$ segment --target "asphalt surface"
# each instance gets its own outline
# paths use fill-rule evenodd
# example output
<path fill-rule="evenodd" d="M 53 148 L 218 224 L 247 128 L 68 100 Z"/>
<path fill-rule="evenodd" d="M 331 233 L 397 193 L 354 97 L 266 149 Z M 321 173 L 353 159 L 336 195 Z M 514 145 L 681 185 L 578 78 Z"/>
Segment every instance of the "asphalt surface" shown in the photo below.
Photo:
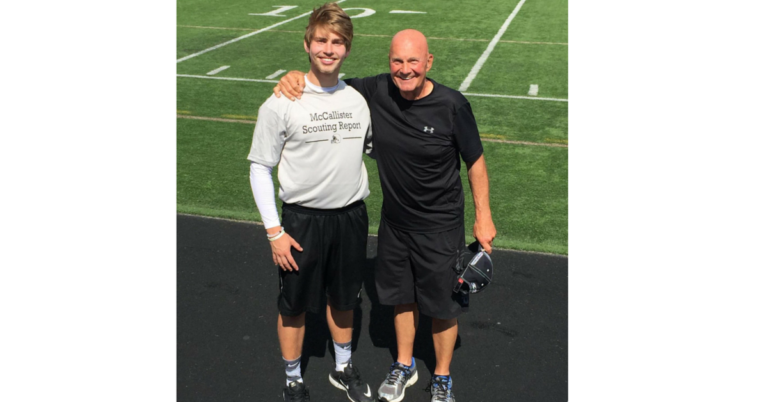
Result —
<path fill-rule="evenodd" d="M 262 227 L 254 224 L 182 215 L 177 216 L 177 398 L 179 402 L 260 401 L 281 401 L 285 375 L 276 333 L 278 277 Z M 459 318 L 459 334 L 451 369 L 457 401 L 566 401 L 568 397 L 568 258 L 561 256 L 493 250 L 494 279 L 487 291 L 470 297 L 470 311 Z M 378 304 L 373 282 L 377 237 L 369 237 L 366 276 L 360 306 L 356 309 L 353 342 L 353 361 L 374 393 L 385 376 L 395 356 L 395 343 L 392 307 Z M 334 364 L 332 345 L 324 316 L 308 314 L 302 364 L 303 378 L 309 389 L 312 401 L 348 401 L 346 394 L 329 384 L 328 375 Z M 418 382 L 406 390 L 404 401 L 430 401 L 430 395 L 426 388 L 435 363 L 430 332 L 431 321 L 423 314 L 416 337 L 415 354 L 419 376 Z"/>

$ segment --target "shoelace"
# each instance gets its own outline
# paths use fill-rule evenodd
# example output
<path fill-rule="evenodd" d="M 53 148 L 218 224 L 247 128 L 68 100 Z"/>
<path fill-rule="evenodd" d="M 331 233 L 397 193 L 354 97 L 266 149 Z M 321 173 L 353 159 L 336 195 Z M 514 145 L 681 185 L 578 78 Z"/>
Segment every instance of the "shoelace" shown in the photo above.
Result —
<path fill-rule="evenodd" d="M 433 395 L 436 395 L 438 400 L 443 401 L 447 401 L 448 399 L 448 395 L 449 391 L 448 387 L 446 383 L 442 383 L 434 382 L 432 386 L 434 390 Z"/>
<path fill-rule="evenodd" d="M 360 386 L 362 382 L 360 378 L 359 372 L 356 366 L 350 366 L 349 367 L 351 371 L 348 376 L 346 370 L 342 371 L 342 377 L 345 382 L 351 385 Z"/>
<path fill-rule="evenodd" d="M 405 375 L 405 373 L 410 371 L 408 369 L 397 363 L 393 363 L 390 369 L 390 373 L 386 381 L 388 385 L 393 385 L 397 382 L 400 377 Z"/>
<path fill-rule="evenodd" d="M 310 399 L 309 392 L 308 394 L 308 389 L 305 387 L 304 389 L 300 391 L 297 389 L 293 389 L 289 388 L 289 394 L 292 402 L 293 401 L 302 401 L 304 400 L 309 401 Z"/>

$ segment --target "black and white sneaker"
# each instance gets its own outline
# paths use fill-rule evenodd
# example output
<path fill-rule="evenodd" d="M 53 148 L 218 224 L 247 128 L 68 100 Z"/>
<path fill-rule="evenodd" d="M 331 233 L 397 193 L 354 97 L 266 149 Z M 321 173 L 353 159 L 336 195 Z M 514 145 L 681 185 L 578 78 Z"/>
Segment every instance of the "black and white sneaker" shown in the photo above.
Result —
<path fill-rule="evenodd" d="M 349 400 L 353 402 L 372 402 L 374 401 L 371 390 L 368 384 L 362 382 L 358 369 L 350 362 L 343 371 L 332 371 L 329 375 L 329 380 L 331 384 L 340 389 L 346 391 Z"/>
<path fill-rule="evenodd" d="M 308 388 L 304 384 L 303 382 L 298 381 L 294 381 L 284 388 L 283 393 L 283 397 L 285 402 L 310 402 L 309 392 Z"/>

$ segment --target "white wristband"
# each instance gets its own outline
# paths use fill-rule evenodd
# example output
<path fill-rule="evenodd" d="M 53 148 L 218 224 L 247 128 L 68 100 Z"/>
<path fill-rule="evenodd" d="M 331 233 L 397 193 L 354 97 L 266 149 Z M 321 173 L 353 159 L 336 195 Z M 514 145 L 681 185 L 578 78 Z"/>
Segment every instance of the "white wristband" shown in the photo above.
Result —
<path fill-rule="evenodd" d="M 278 234 L 273 237 L 268 237 L 268 241 L 273 242 L 278 239 L 283 235 L 285 234 L 285 230 L 283 228 Z"/>

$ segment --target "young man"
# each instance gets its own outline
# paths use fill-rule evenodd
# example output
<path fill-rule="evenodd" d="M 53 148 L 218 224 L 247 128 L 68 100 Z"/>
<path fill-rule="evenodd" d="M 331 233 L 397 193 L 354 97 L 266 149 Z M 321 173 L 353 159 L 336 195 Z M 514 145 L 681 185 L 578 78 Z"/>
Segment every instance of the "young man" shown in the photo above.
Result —
<path fill-rule="evenodd" d="M 304 78 L 306 89 L 304 98 L 297 102 L 271 97 L 261 106 L 248 159 L 252 162 L 250 177 L 255 200 L 265 226 L 275 265 L 280 267 L 278 336 L 285 365 L 286 383 L 283 396 L 286 401 L 309 401 L 309 393 L 301 377 L 300 364 L 305 325 L 305 312 L 325 313 L 334 344 L 336 366 L 329 376 L 330 383 L 346 392 L 351 401 L 373 401 L 370 387 L 362 382 L 357 368 L 351 361 L 353 314 L 362 286 L 368 227 L 367 211 L 363 199 L 369 195 L 367 172 L 362 160 L 365 144 L 370 142 L 370 113 L 363 98 L 357 91 L 338 80 L 339 70 L 351 47 L 353 31 L 350 19 L 338 5 L 330 3 L 313 10 L 305 33 L 304 46 L 310 61 L 310 71 Z M 284 203 L 282 228 L 277 215 L 271 171 L 278 165 L 279 197 Z"/>
<path fill-rule="evenodd" d="M 389 54 L 390 73 L 367 78 L 345 80 L 364 96 L 370 108 L 375 134 L 373 140 L 383 193 L 383 204 L 378 243 L 378 262 L 375 275 L 377 293 L 382 304 L 395 306 L 395 326 L 399 356 L 378 391 L 378 397 L 389 402 L 402 401 L 405 388 L 414 384 L 418 377 L 412 350 L 420 311 L 432 318 L 432 332 L 437 364 L 430 385 L 433 401 L 455 401 L 450 374 L 450 365 L 458 332 L 457 318 L 466 307 L 465 301 L 452 291 L 457 276 L 453 270 L 460 250 L 464 248 L 464 199 L 460 175 L 460 158 L 466 163 L 476 212 L 473 234 L 488 254 L 496 233 L 489 205 L 489 184 L 482 146 L 470 104 L 463 95 L 426 77 L 433 61 L 423 34 L 415 30 L 404 30 L 393 36 Z M 282 78 L 274 92 L 281 91 L 290 98 L 302 97 L 296 71 Z"/>

